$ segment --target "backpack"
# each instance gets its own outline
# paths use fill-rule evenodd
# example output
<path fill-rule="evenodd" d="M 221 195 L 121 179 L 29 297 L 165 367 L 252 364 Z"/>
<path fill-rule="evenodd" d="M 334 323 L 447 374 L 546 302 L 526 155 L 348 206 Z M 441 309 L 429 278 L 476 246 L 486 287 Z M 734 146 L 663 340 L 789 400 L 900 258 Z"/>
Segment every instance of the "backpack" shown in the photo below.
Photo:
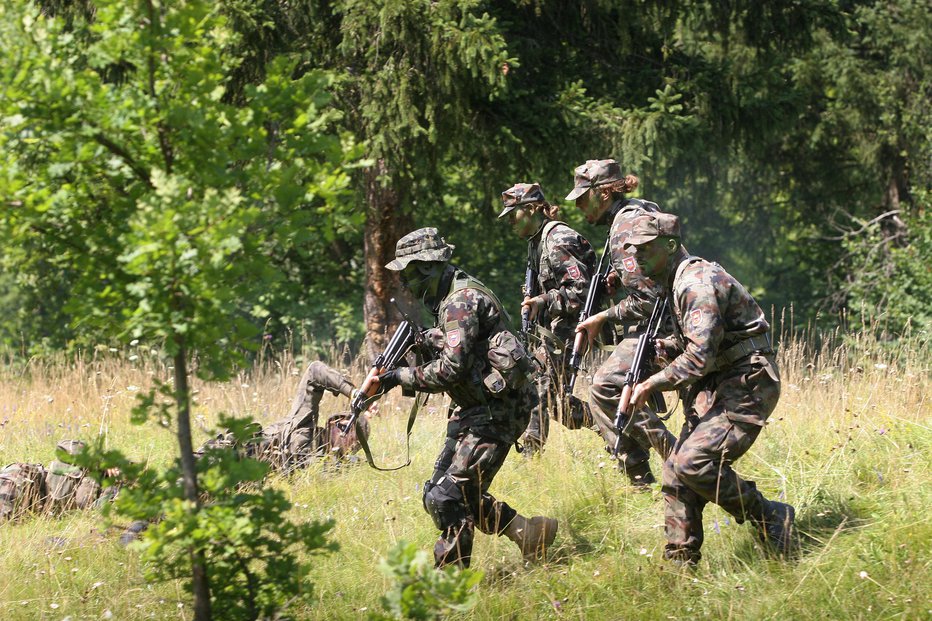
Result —
<path fill-rule="evenodd" d="M 39 510 L 46 494 L 45 479 L 45 470 L 41 464 L 21 463 L 13 463 L 0 470 L 0 522 L 17 519 L 26 513 Z"/>
<path fill-rule="evenodd" d="M 67 463 L 56 458 L 50 463 L 45 472 L 46 502 L 46 512 L 53 514 L 58 514 L 73 508 L 85 508 L 91 506 L 96 499 L 100 489 L 99 484 L 91 478 L 86 476 L 86 471 L 80 467 Z M 72 455 L 78 455 L 85 448 L 85 443 L 79 440 L 65 440 L 57 443 L 57 449 Z M 90 480 L 85 483 L 85 478 Z"/>

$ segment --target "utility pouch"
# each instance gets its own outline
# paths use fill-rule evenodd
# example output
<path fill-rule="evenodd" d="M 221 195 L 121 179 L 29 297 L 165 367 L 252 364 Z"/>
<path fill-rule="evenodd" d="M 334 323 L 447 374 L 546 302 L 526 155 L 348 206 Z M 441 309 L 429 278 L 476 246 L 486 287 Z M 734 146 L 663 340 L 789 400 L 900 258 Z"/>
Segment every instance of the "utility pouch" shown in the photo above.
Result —
<path fill-rule="evenodd" d="M 490 369 L 483 378 L 484 385 L 494 394 L 500 393 L 506 389 L 516 389 L 522 387 L 533 372 L 534 368 L 525 348 L 515 335 L 508 331 L 503 330 L 494 335 L 489 341 L 489 347 L 487 355 Z"/>

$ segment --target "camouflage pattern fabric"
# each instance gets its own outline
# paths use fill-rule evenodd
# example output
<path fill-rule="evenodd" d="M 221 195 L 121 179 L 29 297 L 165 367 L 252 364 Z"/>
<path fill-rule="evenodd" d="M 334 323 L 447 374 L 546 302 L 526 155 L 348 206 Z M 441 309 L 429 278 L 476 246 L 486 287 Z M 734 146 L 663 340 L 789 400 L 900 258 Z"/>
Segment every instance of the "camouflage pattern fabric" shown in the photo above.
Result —
<path fill-rule="evenodd" d="M 502 305 L 492 292 L 460 270 L 448 264 L 440 280 L 441 301 L 435 310 L 436 326 L 443 332 L 435 341 L 442 346 L 435 359 L 417 367 L 403 367 L 398 371 L 401 388 L 431 393 L 446 392 L 452 400 L 445 445 L 436 462 L 433 477 L 425 484 L 424 505 L 441 533 L 434 550 L 437 567 L 452 563 L 467 566 L 471 555 L 473 532 L 477 526 L 482 532 L 500 534 L 516 514 L 512 508 L 491 496 L 487 491 L 510 449 L 527 425 L 531 409 L 537 405 L 536 389 L 525 373 L 512 374 L 495 369 L 490 361 L 490 351 L 498 351 L 507 345 L 517 346 L 517 340 L 510 328 Z"/>
<path fill-rule="evenodd" d="M 617 409 L 625 379 L 634 357 L 640 332 L 626 336 L 615 348 L 594 375 L 590 391 L 593 418 L 608 446 L 613 448 L 617 435 L 614 424 Z M 653 448 L 662 459 L 667 459 L 677 439 L 667 428 L 651 408 L 642 408 L 629 415 L 621 440 L 619 455 L 620 465 L 627 471 L 638 472 L 647 466 L 649 458 L 648 449 Z"/>
<path fill-rule="evenodd" d="M 619 165 L 614 159 L 605 159 L 601 160 L 589 160 L 574 169 L 574 188 L 564 199 L 568 201 L 575 200 L 591 189 L 606 185 L 624 179 Z"/>
<path fill-rule="evenodd" d="M 474 530 L 477 526 L 482 533 L 501 535 L 506 527 L 518 513 L 509 505 L 494 498 L 488 491 L 492 481 L 504 462 L 512 445 L 483 437 L 459 426 L 460 421 L 454 415 L 449 423 L 458 430 L 454 435 L 449 435 L 446 443 L 437 460 L 434 474 L 425 486 L 425 506 L 430 513 L 432 502 L 447 503 L 458 502 L 463 508 L 450 516 L 432 516 L 441 533 L 434 547 L 435 563 L 438 568 L 452 563 L 467 567 L 470 563 Z"/>
<path fill-rule="evenodd" d="M 46 495 L 45 484 L 45 469 L 41 464 L 21 463 L 14 463 L 6 466 L 0 472 L 0 523 L 7 520 L 14 520 L 25 514 L 39 510 L 43 503 Z"/>
<path fill-rule="evenodd" d="M 502 218 L 510 213 L 517 207 L 521 205 L 547 201 L 539 183 L 519 183 L 506 190 L 502 193 L 503 209 L 496 218 Z"/>
<path fill-rule="evenodd" d="M 559 351 L 542 344 L 535 352 L 535 357 L 541 365 L 541 371 L 535 379 L 539 405 L 532 410 L 530 420 L 523 436 L 523 442 L 526 448 L 533 451 L 538 450 L 544 446 L 549 435 L 550 419 L 554 419 L 568 429 L 573 430 L 592 428 L 595 424 L 594 415 L 589 404 L 572 395 L 567 395 L 564 390 L 566 377 L 569 373 L 569 351 L 572 343 L 566 343 Z"/>
<path fill-rule="evenodd" d="M 456 246 L 446 243 L 435 227 L 426 227 L 412 232 L 404 236 L 397 242 L 395 259 L 386 265 L 386 268 L 396 271 L 403 270 L 412 261 L 449 261 Z"/>
<path fill-rule="evenodd" d="M 264 428 L 261 433 L 268 445 L 260 458 L 271 463 L 275 468 L 286 469 L 305 461 L 326 444 L 326 450 L 337 448 L 341 456 L 353 445 L 344 446 L 344 436 L 340 436 L 340 444 L 332 445 L 331 430 L 339 421 L 329 420 L 325 430 L 318 428 L 319 407 L 325 391 L 351 398 L 354 386 L 346 377 L 322 362 L 314 361 L 308 367 L 298 385 L 290 412 L 285 418 Z M 355 430 L 353 436 L 355 443 Z"/>
<path fill-rule="evenodd" d="M 585 301 L 595 261 L 595 254 L 590 244 L 584 237 L 562 222 L 548 222 L 531 241 L 532 260 L 538 267 L 538 283 L 542 294 L 546 296 L 546 315 L 549 320 L 549 329 L 561 339 L 572 340 L 580 311 Z"/>
<path fill-rule="evenodd" d="M 686 422 L 672 454 L 664 463 L 662 489 L 665 501 L 666 557 L 673 559 L 698 562 L 703 538 L 702 511 L 707 502 L 717 503 L 740 523 L 747 519 L 762 521 L 766 501 L 753 483 L 738 477 L 731 465 L 750 448 L 776 405 L 780 394 L 779 374 L 771 351 L 754 353 L 731 363 L 722 363 L 720 356 L 723 351 L 738 342 L 770 331 L 763 312 L 744 287 L 718 265 L 687 255 L 684 250 L 678 256 L 671 289 L 677 335 L 684 349 L 667 367 L 650 377 L 646 382 L 656 390 L 678 389 L 688 394 L 684 399 Z"/>
<path fill-rule="evenodd" d="M 481 405 L 486 411 L 484 417 L 474 416 L 472 425 L 483 427 L 483 434 L 509 443 L 514 441 L 527 424 L 530 410 L 516 411 L 516 406 L 524 390 L 524 386 L 507 386 L 495 393 L 485 382 L 490 374 L 489 349 L 490 340 L 499 333 L 506 332 L 513 335 L 501 303 L 484 285 L 452 266 L 448 266 L 441 280 L 441 286 L 449 292 L 440 303 L 435 315 L 436 325 L 442 332 L 442 346 L 436 358 L 420 366 L 399 368 L 399 384 L 405 390 L 430 393 L 448 393 L 458 409 L 469 410 Z M 516 425 L 521 428 L 515 433 Z"/>
<path fill-rule="evenodd" d="M 685 350 L 659 373 L 649 379 L 656 390 L 671 390 L 690 385 L 714 371 L 718 354 L 739 342 L 754 336 L 769 333 L 769 325 L 761 309 L 745 288 L 718 264 L 693 257 L 682 251 L 677 257 L 671 300 L 677 335 Z"/>
<path fill-rule="evenodd" d="M 350 412 L 341 412 L 330 416 L 322 428 L 318 425 L 320 404 L 325 391 L 350 398 L 354 389 L 352 383 L 343 375 L 322 362 L 316 361 L 310 364 L 299 382 L 289 415 L 282 419 L 263 428 L 256 424 L 254 437 L 241 448 L 243 455 L 269 463 L 274 469 L 286 471 L 305 466 L 310 459 L 327 455 L 339 459 L 360 449 L 354 428 L 343 433 L 350 416 Z M 221 433 L 194 452 L 197 457 L 203 457 L 209 448 L 229 448 L 237 446 L 231 433 Z M 366 430 L 368 422 L 364 419 L 360 422 Z"/>
<path fill-rule="evenodd" d="M 58 514 L 74 508 L 86 508 L 91 505 L 96 498 L 97 494 L 93 494 L 93 498 L 89 498 L 94 490 L 94 486 L 83 485 L 83 481 L 88 478 L 85 470 L 55 458 L 46 469 L 45 485 L 47 494 L 46 501 L 46 511 L 51 514 Z M 62 451 L 70 455 L 78 455 L 86 444 L 79 440 L 66 440 L 58 443 L 57 450 Z M 99 493 L 99 484 L 95 490 Z"/>
<path fill-rule="evenodd" d="M 625 245 L 631 234 L 634 220 L 643 214 L 658 212 L 659 208 L 654 202 L 638 199 L 629 199 L 615 203 L 608 213 L 614 214 L 609 235 L 612 267 L 619 278 L 622 300 L 607 311 L 609 321 L 619 322 L 642 323 L 649 317 L 655 301 L 663 292 L 663 288 L 644 274 Z M 633 359 L 639 334 L 628 334 L 595 373 L 590 390 L 590 402 L 594 405 L 593 418 L 609 446 L 614 446 L 617 434 L 613 425 L 625 378 Z M 619 457 L 620 464 L 627 472 L 640 472 L 647 468 L 650 448 L 654 448 L 662 458 L 666 459 L 676 439 L 654 412 L 646 408 L 634 413 L 630 418 L 621 439 Z"/>
<path fill-rule="evenodd" d="M 650 315 L 654 301 L 663 291 L 661 286 L 642 273 L 635 258 L 625 247 L 631 235 L 634 220 L 643 214 L 659 212 L 659 208 L 656 203 L 640 199 L 629 199 L 621 203 L 617 203 L 609 212 L 614 214 L 610 230 L 610 252 L 612 267 L 620 279 L 622 300 L 607 311 L 609 318 L 616 321 L 640 322 L 647 319 Z"/>
<path fill-rule="evenodd" d="M 589 405 L 572 396 L 565 396 L 563 389 L 568 369 L 569 358 L 567 351 L 571 345 L 580 311 L 585 301 L 595 261 L 595 253 L 587 240 L 563 222 L 550 221 L 531 240 L 531 260 L 538 268 L 538 284 L 547 301 L 543 316 L 549 320 L 548 325 L 551 335 L 541 333 L 542 344 L 535 350 L 535 356 L 543 371 L 537 378 L 538 407 L 531 413 L 531 419 L 525 434 L 525 444 L 531 447 L 543 447 L 548 436 L 550 418 L 555 418 L 572 430 L 593 425 Z"/>

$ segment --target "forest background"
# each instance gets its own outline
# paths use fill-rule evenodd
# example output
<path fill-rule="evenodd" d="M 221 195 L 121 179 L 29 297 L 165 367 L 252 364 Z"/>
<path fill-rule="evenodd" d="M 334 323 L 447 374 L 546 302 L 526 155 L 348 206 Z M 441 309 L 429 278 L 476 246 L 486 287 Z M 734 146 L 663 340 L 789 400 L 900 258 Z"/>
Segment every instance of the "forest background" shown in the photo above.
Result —
<path fill-rule="evenodd" d="M 158 332 L 129 320 L 147 298 L 139 286 L 140 258 L 149 242 L 171 238 L 156 222 L 200 211 L 169 245 L 214 255 L 214 272 L 202 276 L 216 285 L 233 273 L 223 304 L 237 335 L 216 333 L 218 340 L 252 349 L 264 342 L 357 350 L 367 332 L 376 346 L 398 318 L 387 300 L 398 293 L 397 281 L 383 269 L 400 235 L 419 226 L 436 226 L 457 249 L 454 261 L 487 282 L 513 308 L 518 302 L 526 247 L 496 215 L 501 191 L 518 181 L 539 181 L 551 202 L 564 204 L 563 217 L 600 248 L 603 240 L 562 198 L 572 186 L 572 169 L 586 159 L 613 157 L 642 180 L 638 194 L 681 216 L 689 250 L 725 265 L 769 311 L 792 308 L 792 322 L 836 325 L 851 313 L 872 315 L 889 332 L 927 334 L 932 320 L 932 223 L 929 213 L 932 154 L 930 64 L 932 29 L 925 1 L 667 2 L 418 0 L 265 2 L 224 0 L 210 13 L 218 24 L 209 50 L 196 27 L 173 31 L 181 47 L 155 56 L 151 40 L 137 39 L 141 52 L 108 33 L 112 2 L 12 2 L 3 9 L 3 91 L 0 97 L 0 235 L 0 348 L 19 356 L 90 347 Z M 131 5 L 142 16 L 165 7 L 144 2 Z M 49 29 L 38 27 L 43 14 L 56 17 Z M 171 286 L 148 279 L 149 291 Z"/>
<path fill-rule="evenodd" d="M 727 266 L 777 318 L 790 397 L 781 406 L 794 416 L 790 441 L 774 430 L 765 456 L 786 459 L 767 485 L 805 504 L 807 533 L 825 537 L 815 563 L 788 567 L 798 594 L 808 578 L 841 563 L 848 579 L 879 586 L 897 611 L 929 610 L 911 581 L 927 568 L 927 520 L 916 519 L 928 488 L 911 475 L 927 460 L 925 411 L 932 282 L 930 78 L 932 19 L 926 2 L 583 2 L 443 0 L 255 1 L 8 0 L 0 9 L 0 295 L 4 449 L 14 459 L 40 458 L 49 435 L 100 424 L 98 444 L 138 450 L 141 441 L 122 442 L 126 421 L 153 419 L 177 432 L 177 448 L 160 439 L 158 484 L 134 487 L 166 492 L 157 498 L 120 494 L 131 511 L 163 518 L 151 543 L 175 536 L 181 565 L 148 564 L 191 577 L 195 619 L 210 618 L 210 606 L 237 605 L 235 580 L 204 523 L 235 527 L 245 502 L 261 525 L 285 528 L 264 542 L 273 551 L 281 540 L 318 549 L 333 514 L 347 572 L 362 567 L 389 542 L 352 554 L 354 520 L 345 506 L 296 525 L 279 519 L 309 489 L 325 489 L 328 479 L 316 470 L 297 489 L 275 482 L 256 495 L 238 494 L 238 482 L 262 479 L 265 470 L 229 465 L 217 477 L 194 465 L 192 428 L 236 424 L 211 407 L 206 419 L 197 395 L 235 387 L 242 398 L 229 413 L 269 418 L 309 355 L 346 367 L 376 351 L 399 318 L 389 299 L 404 294 L 384 267 L 399 237 L 417 226 L 436 225 L 456 248 L 455 261 L 498 291 L 510 308 L 518 307 L 526 247 L 496 216 L 501 191 L 518 181 L 539 181 L 553 203 L 570 190 L 573 168 L 588 158 L 613 157 L 642 180 L 639 194 L 682 216 L 689 250 Z M 523 500 L 562 503 L 602 453 L 574 436 L 567 451 L 549 451 L 550 466 L 510 462 L 510 473 L 531 469 L 552 491 Z M 628 530 L 654 528 L 615 508 L 613 491 L 588 482 L 579 489 L 602 491 L 572 507 L 552 507 L 578 533 L 594 511 Z M 268 607 L 275 610 L 290 597 L 286 586 L 306 587 L 291 554 L 269 554 Z M 566 558 L 588 576 L 612 575 L 584 538 L 567 544 Z M 865 535 L 838 558 L 827 553 L 851 513 Z M 342 502 L 371 504 L 372 472 L 357 470 Z M 895 590 L 848 566 L 864 560 L 903 581 Z M 4 571 L 38 570 L 34 546 L 6 545 L 21 552 Z M 45 601 L 49 596 L 7 581 L 6 603 Z M 605 234 L 585 225 L 571 204 L 563 215 L 599 248 Z M 349 610 L 352 619 L 374 602 L 374 590 L 361 582 Z M 22 542 L 49 526 L 41 518 L 3 535 Z M 277 383 L 261 394 L 248 401 L 244 390 L 271 372 Z M 441 416 L 424 416 L 420 433 L 433 437 L 444 427 Z M 650 601 L 666 604 L 663 572 L 646 592 Z M 117 381 L 136 405 L 109 409 Z M 709 610 L 732 613 L 729 585 Z M 398 441 L 398 417 L 373 418 Z M 58 588 L 85 603 L 92 586 Z M 420 442 L 414 458 L 427 463 L 430 442 Z M 865 607 L 852 597 L 837 618 Z M 830 513 L 843 517 L 820 531 L 819 520 Z M 758 567 L 735 549 L 736 567 Z M 321 585 L 342 598 L 343 580 Z M 591 524 L 592 537 L 605 537 L 602 521 Z M 93 387 L 83 407 L 76 386 Z M 804 598 L 798 613 L 822 611 Z M 823 471 L 844 480 L 821 486 Z M 825 600 L 839 605 L 837 581 Z M 544 610 L 563 605 L 548 592 Z M 53 395 L 71 397 L 63 412 Z M 108 577 L 117 595 L 129 588 Z M 878 500 L 859 508 L 859 495 Z"/>

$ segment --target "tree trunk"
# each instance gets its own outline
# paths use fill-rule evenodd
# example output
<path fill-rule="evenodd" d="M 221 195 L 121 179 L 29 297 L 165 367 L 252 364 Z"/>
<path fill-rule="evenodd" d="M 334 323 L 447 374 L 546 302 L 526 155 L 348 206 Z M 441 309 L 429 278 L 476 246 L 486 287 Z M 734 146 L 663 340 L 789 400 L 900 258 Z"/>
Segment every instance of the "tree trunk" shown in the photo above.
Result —
<path fill-rule="evenodd" d="M 192 503 L 196 512 L 200 506 L 190 422 L 190 392 L 187 375 L 186 345 L 183 337 L 175 337 L 178 350 L 174 357 L 175 396 L 177 409 L 177 435 L 180 451 L 183 486 L 185 499 Z M 192 572 L 192 590 L 194 597 L 194 621 L 209 621 L 211 617 L 210 594 L 205 559 L 201 551 L 190 549 Z"/>
<path fill-rule="evenodd" d="M 908 161 L 902 154 L 906 147 L 900 144 L 898 149 L 885 149 L 890 168 L 887 188 L 883 198 L 882 208 L 884 212 L 903 209 L 903 202 L 907 205 L 912 203 L 908 180 Z M 881 221 L 881 227 L 884 232 L 885 236 L 889 238 L 894 246 L 901 247 L 908 245 L 908 228 L 900 214 L 895 214 Z"/>
<path fill-rule="evenodd" d="M 383 350 L 391 335 L 391 330 L 401 321 L 398 312 L 390 303 L 390 299 L 400 293 L 400 283 L 396 274 L 383 266 L 394 258 L 395 245 L 398 239 L 408 232 L 408 220 L 401 212 L 398 191 L 391 185 L 383 185 L 382 180 L 388 176 L 388 170 L 384 160 L 380 159 L 365 172 L 366 218 L 364 244 L 366 282 L 364 304 L 364 319 L 366 323 L 366 350 L 370 360 Z"/>

